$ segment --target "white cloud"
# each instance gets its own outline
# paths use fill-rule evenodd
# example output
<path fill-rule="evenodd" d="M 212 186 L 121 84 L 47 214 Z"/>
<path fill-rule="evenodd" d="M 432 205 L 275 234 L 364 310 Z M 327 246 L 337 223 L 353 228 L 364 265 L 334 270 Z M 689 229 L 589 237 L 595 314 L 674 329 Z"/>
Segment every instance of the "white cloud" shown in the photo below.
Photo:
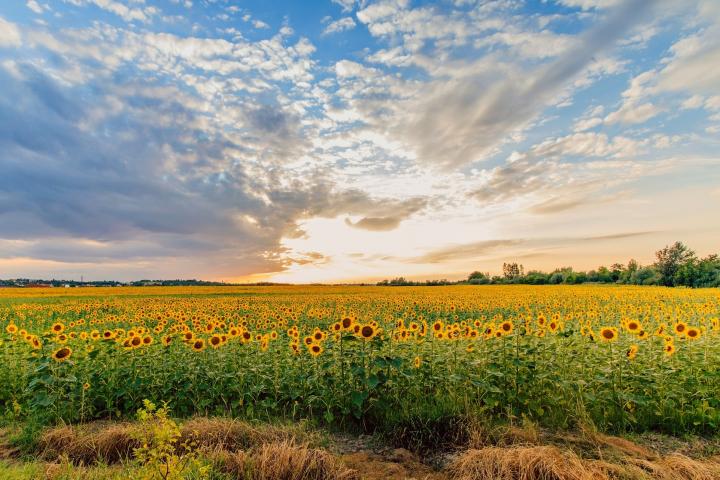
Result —
<path fill-rule="evenodd" d="M 696 94 L 720 94 L 720 70 L 715 66 L 720 65 L 720 24 L 708 28 L 700 33 L 682 39 L 674 44 L 671 48 L 672 56 L 668 60 L 667 65 L 658 72 L 657 86 L 660 91 L 684 91 Z"/>
<path fill-rule="evenodd" d="M 702 107 L 704 102 L 704 98 L 700 95 L 693 95 L 682 102 L 681 107 L 684 109 L 694 109 Z"/>
<path fill-rule="evenodd" d="M 0 17 L 0 47 L 13 47 L 21 45 L 21 36 L 20 31 L 15 24 L 5 20 L 4 18 Z"/>
<path fill-rule="evenodd" d="M 138 21 L 146 23 L 150 21 L 150 18 L 158 12 L 157 7 L 143 7 L 133 8 L 114 0 L 71 0 L 72 3 L 77 5 L 92 4 L 99 8 L 114 14 L 120 17 L 127 22 Z"/>
<path fill-rule="evenodd" d="M 636 124 L 643 123 L 657 115 L 661 110 L 650 102 L 637 105 L 631 102 L 625 102 L 619 110 L 611 113 L 605 117 L 605 122 L 609 124 L 619 123 L 624 124 Z"/>
<path fill-rule="evenodd" d="M 597 9 L 603 9 L 615 6 L 621 1 L 619 0 L 560 0 L 559 4 L 560 3 L 566 6 L 580 8 L 584 10 Z"/>
<path fill-rule="evenodd" d="M 27 0 L 26 4 L 29 9 L 38 14 L 42 14 L 44 10 L 42 6 L 35 0 Z"/>
<path fill-rule="evenodd" d="M 354 7 L 356 2 L 356 0 L 332 0 L 332 2 L 341 6 L 343 11 L 343 12 L 347 12 L 351 11 Z"/>
<path fill-rule="evenodd" d="M 585 132 L 577 133 L 563 137 L 549 139 L 533 147 L 531 151 L 534 156 L 542 158 L 572 156 L 585 158 L 590 157 L 628 157 L 638 153 L 638 142 L 628 138 L 620 136 L 610 139 L 606 134 Z"/>
<path fill-rule="evenodd" d="M 344 17 L 328 24 L 322 33 L 326 35 L 353 29 L 356 25 L 355 21 L 350 17 Z"/>
<path fill-rule="evenodd" d="M 574 129 L 575 132 L 582 132 L 593 128 L 603 123 L 602 119 L 598 117 L 587 118 L 578 120 L 575 124 Z"/>

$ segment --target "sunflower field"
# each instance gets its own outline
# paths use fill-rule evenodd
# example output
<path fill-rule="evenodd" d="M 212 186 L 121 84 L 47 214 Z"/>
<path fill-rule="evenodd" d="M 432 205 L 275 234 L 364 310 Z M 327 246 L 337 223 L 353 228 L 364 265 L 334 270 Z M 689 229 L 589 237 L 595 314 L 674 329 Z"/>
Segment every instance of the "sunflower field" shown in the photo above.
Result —
<path fill-rule="evenodd" d="M 143 406 L 143 400 L 167 401 L 174 416 L 221 415 L 254 419 L 311 419 L 331 425 L 353 425 L 368 429 L 411 429 L 469 416 L 505 422 L 530 420 L 552 428 L 570 428 L 582 422 L 607 431 L 713 432 L 720 426 L 720 290 L 671 289 L 655 287 L 581 286 L 314 287 L 175 287 L 0 290 L 0 409 L 7 415 L 50 423 L 125 418 Z"/>

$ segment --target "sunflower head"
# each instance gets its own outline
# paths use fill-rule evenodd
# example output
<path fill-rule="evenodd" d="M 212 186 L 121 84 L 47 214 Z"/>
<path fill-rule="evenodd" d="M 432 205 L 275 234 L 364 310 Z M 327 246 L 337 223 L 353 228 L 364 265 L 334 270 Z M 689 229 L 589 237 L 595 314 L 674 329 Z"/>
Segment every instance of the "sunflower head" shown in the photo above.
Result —
<path fill-rule="evenodd" d="M 204 350 L 205 346 L 205 343 L 203 339 L 196 339 L 192 344 L 192 349 L 197 352 Z"/>
<path fill-rule="evenodd" d="M 368 340 L 373 338 L 376 334 L 376 329 L 372 324 L 363 325 L 359 332 L 361 337 L 364 339 Z"/>
<path fill-rule="evenodd" d="M 689 327 L 686 332 L 686 338 L 690 339 L 691 340 L 697 340 L 701 335 L 701 331 L 699 328 L 695 327 Z"/>
<path fill-rule="evenodd" d="M 420 356 L 416 356 L 413 361 L 413 364 L 415 368 L 420 368 L 420 367 L 422 364 L 422 360 Z"/>
<path fill-rule="evenodd" d="M 680 321 L 681 322 L 678 322 L 674 325 L 673 330 L 676 334 L 680 336 L 684 336 L 685 335 L 688 328 L 686 324 L 684 322 Z"/>
<path fill-rule="evenodd" d="M 604 327 L 600 329 L 599 337 L 602 341 L 607 342 L 612 342 L 618 339 L 618 333 L 616 328 L 612 327 Z"/>
<path fill-rule="evenodd" d="M 53 360 L 57 361 L 58 362 L 62 362 L 68 359 L 72 354 L 72 350 L 70 347 L 64 346 L 54 352 L 52 355 Z"/>

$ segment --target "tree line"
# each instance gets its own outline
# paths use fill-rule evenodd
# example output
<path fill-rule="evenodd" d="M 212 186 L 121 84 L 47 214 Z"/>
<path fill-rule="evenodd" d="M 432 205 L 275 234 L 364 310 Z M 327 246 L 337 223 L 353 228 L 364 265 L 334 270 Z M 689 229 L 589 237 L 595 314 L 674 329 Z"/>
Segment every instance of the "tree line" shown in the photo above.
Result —
<path fill-rule="evenodd" d="M 406 281 L 402 276 L 392 280 L 384 280 L 376 285 L 382 286 L 471 284 L 475 285 L 490 284 L 529 284 L 533 285 L 556 284 L 608 283 L 638 285 L 684 286 L 694 288 L 720 286 L 720 259 L 716 253 L 700 259 L 694 251 L 680 241 L 655 252 L 655 263 L 644 266 L 632 259 L 625 264 L 615 263 L 609 267 L 601 266 L 597 270 L 583 271 L 576 271 L 571 267 L 558 268 L 550 272 L 534 270 L 525 272 L 523 265 L 514 262 L 504 263 L 502 276 L 476 271 L 472 272 L 466 279 L 455 282 L 444 280 L 434 280 L 423 282 Z"/>

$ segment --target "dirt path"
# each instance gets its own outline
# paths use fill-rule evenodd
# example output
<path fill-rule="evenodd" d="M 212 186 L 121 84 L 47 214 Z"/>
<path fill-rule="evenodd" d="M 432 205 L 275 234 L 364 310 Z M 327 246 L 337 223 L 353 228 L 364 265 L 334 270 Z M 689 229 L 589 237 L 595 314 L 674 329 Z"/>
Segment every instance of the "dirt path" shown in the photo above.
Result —
<path fill-rule="evenodd" d="M 337 436 L 333 438 L 331 450 L 338 455 L 347 466 L 359 472 L 364 480 L 448 480 L 447 475 L 425 462 L 415 454 L 403 448 L 395 449 L 373 445 L 370 438 L 362 435 L 358 437 Z"/>

